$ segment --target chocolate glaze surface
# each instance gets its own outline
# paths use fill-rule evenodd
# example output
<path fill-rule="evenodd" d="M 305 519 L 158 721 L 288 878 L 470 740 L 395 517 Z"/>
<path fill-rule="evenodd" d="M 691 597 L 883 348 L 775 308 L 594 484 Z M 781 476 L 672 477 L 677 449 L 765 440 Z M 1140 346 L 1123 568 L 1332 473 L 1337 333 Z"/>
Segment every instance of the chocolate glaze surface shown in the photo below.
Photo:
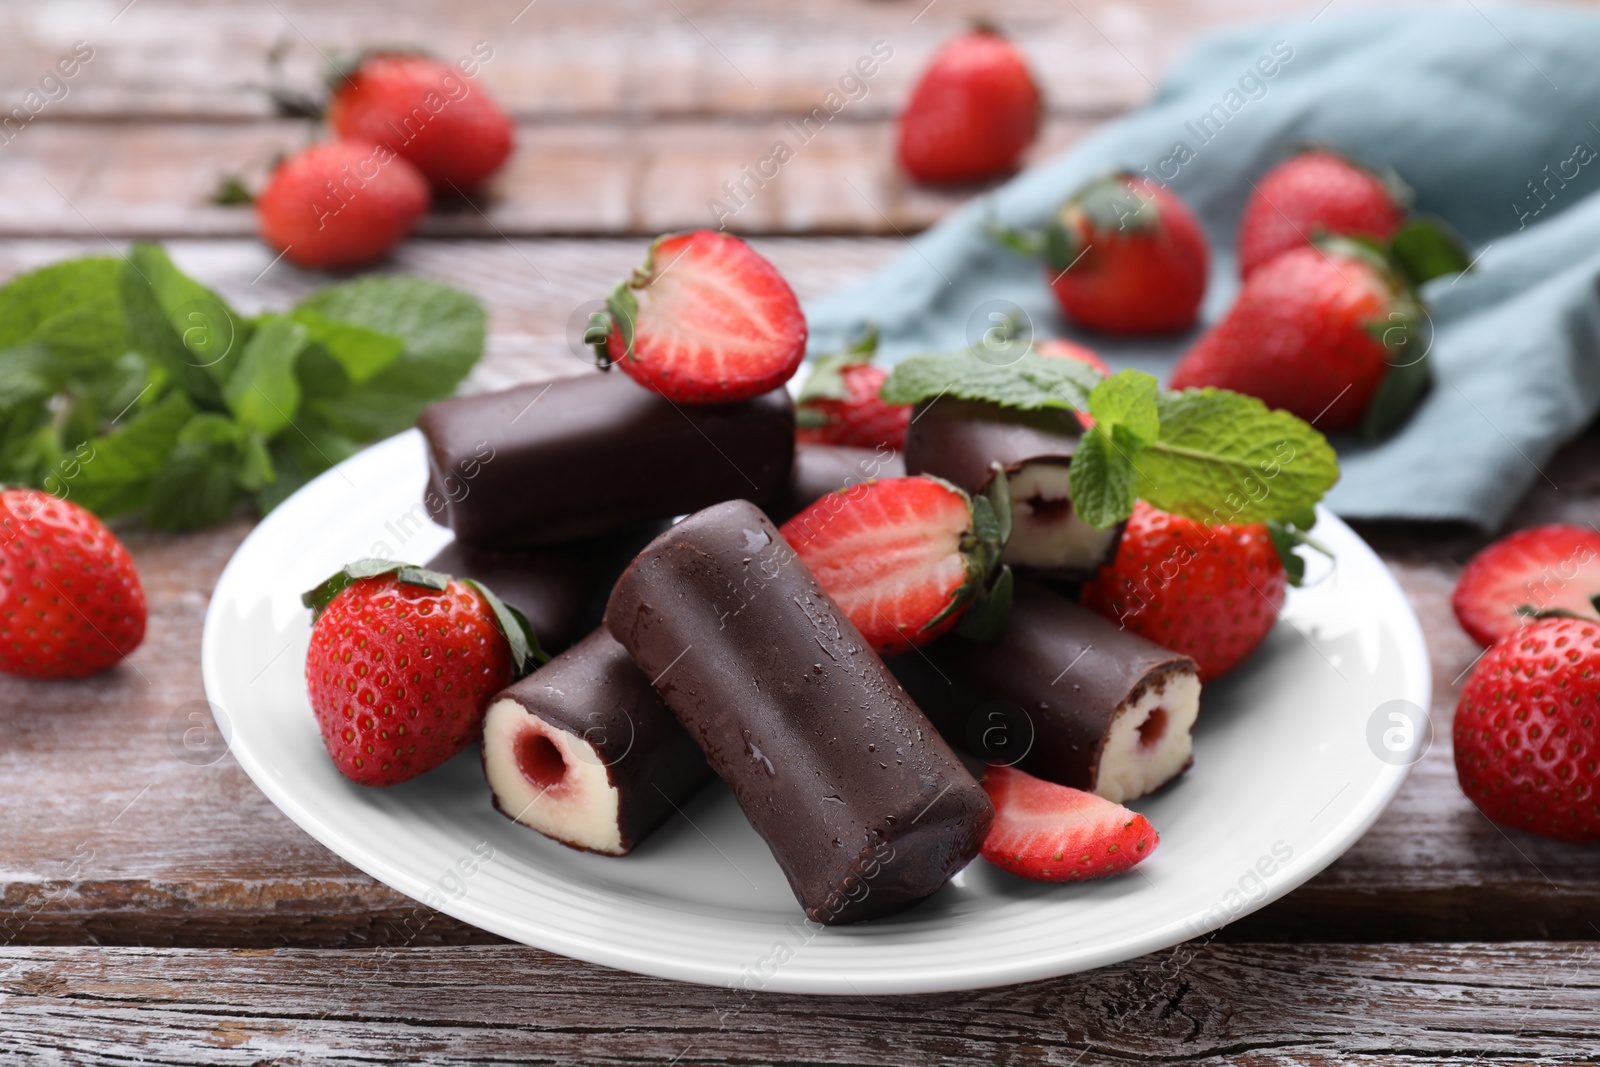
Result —
<path fill-rule="evenodd" d="M 571 545 L 522 551 L 499 551 L 475 548 L 454 540 L 425 564 L 426 568 L 482 582 L 504 601 L 524 612 L 546 653 L 556 654 L 600 624 L 604 605 L 615 579 L 642 546 L 658 533 L 664 524 L 647 524 L 632 530 Z"/>
<path fill-rule="evenodd" d="M 810 920 L 832 925 L 894 913 L 932 894 L 975 856 L 994 814 L 988 797 L 762 512 L 748 501 L 729 501 L 690 516 L 653 541 L 620 578 L 607 608 L 606 625 L 647 675 L 732 791 L 752 824 L 768 844 Z"/>
<path fill-rule="evenodd" d="M 796 446 L 792 476 L 787 493 L 767 510 L 773 521 L 780 524 L 828 493 L 871 480 L 904 477 L 906 472 L 903 455 L 896 450 L 885 448 L 876 450 L 837 445 L 801 443 Z"/>
<path fill-rule="evenodd" d="M 713 774 L 699 749 L 624 650 L 602 627 L 498 695 L 495 700 L 512 699 L 534 716 L 591 744 L 618 794 L 618 823 L 624 853 L 631 850 L 712 779 Z"/>
<path fill-rule="evenodd" d="M 1064 478 L 1083 431 L 1075 413 L 1061 409 L 1019 411 L 987 403 L 944 397 L 919 404 L 905 440 L 905 465 L 910 474 L 928 474 L 943 478 L 973 495 L 984 493 L 993 477 L 993 465 L 997 463 L 1014 478 L 1025 466 L 1041 464 L 1059 467 Z M 1085 566 L 1033 568 L 1039 576 L 1070 583 L 1085 581 L 1114 556 L 1121 534 L 1121 525 L 1101 537 L 1105 547 L 1096 549 L 1097 558 Z M 1027 513 L 1028 501 L 1013 497 L 1019 525 Z M 1005 561 L 1027 568 L 1028 561 L 1007 557 Z M 1079 535 L 1096 537 L 1085 525 Z M 1071 505 L 1063 500 L 1060 505 L 1042 504 L 1043 508 Z"/>
<path fill-rule="evenodd" d="M 1174 672 L 1196 672 L 1194 660 L 1161 647 L 1037 583 L 1020 580 L 1003 632 L 994 642 L 975 641 L 952 635 L 923 650 L 894 657 L 890 667 L 951 744 L 965 745 L 973 754 L 1013 765 L 1037 777 L 1082 790 L 1094 792 L 1102 751 L 1119 707 Z"/>
<path fill-rule="evenodd" d="M 436 520 L 452 528 L 460 542 L 478 547 L 508 549 L 547 546 L 619 530 L 647 520 L 668 518 L 733 497 L 774 500 L 787 488 L 793 456 L 795 427 L 793 404 L 783 388 L 746 401 L 720 405 L 679 405 L 640 387 L 621 372 L 591 374 L 435 402 L 417 420 L 429 447 L 430 481 L 424 500 Z"/>

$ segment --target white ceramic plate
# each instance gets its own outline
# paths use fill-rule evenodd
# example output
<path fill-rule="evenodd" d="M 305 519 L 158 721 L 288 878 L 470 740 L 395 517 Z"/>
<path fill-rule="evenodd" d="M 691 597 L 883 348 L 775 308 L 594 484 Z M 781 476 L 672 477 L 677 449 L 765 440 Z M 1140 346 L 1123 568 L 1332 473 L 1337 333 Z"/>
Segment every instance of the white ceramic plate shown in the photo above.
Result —
<path fill-rule="evenodd" d="M 1108 881 L 1055 885 L 1026 882 L 976 861 L 936 896 L 898 917 L 826 930 L 805 925 L 777 865 L 719 782 L 626 859 L 575 853 L 513 823 L 493 810 L 475 751 L 399 788 L 367 789 L 341 778 L 325 754 L 305 693 L 301 671 L 311 626 L 298 594 L 350 560 L 379 552 L 423 563 L 450 538 L 419 507 L 425 472 L 421 436 L 413 430 L 367 450 L 312 482 L 266 518 L 241 546 L 218 583 L 208 611 L 202 653 L 205 687 L 226 722 L 233 755 L 268 797 L 302 828 L 351 863 L 424 904 L 507 938 L 601 964 L 681 980 L 798 992 L 852 994 L 940 991 L 1033 980 L 1121 961 L 1196 937 L 1279 898 L 1323 869 L 1364 833 L 1396 791 L 1427 737 L 1415 728 L 1431 697 L 1429 665 L 1419 625 L 1385 567 L 1347 526 L 1325 513 L 1315 531 L 1339 562 L 1318 584 L 1291 593 L 1283 619 L 1249 664 L 1206 691 L 1191 771 L 1164 792 L 1136 803 L 1162 835 L 1158 852 L 1131 873 Z"/>

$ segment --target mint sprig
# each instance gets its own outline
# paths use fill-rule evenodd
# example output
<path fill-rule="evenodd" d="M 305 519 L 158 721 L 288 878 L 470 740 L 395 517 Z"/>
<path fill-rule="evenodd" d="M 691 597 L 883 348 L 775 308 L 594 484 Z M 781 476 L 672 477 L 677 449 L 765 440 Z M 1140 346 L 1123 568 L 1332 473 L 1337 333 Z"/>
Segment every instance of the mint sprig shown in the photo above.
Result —
<path fill-rule="evenodd" d="M 264 513 L 310 479 L 366 444 L 409 427 L 424 405 L 451 392 L 483 353 L 484 311 L 473 297 L 437 283 L 413 278 L 367 277 L 318 290 L 289 312 L 244 317 L 214 292 L 181 272 L 158 245 L 139 243 L 124 256 L 67 260 L 20 276 L 0 288 L 0 481 L 34 486 L 79 503 L 105 518 L 137 512 L 154 528 L 195 529 L 226 518 L 247 502 Z"/>
<path fill-rule="evenodd" d="M 1290 520 L 1307 514 L 1339 478 L 1337 456 L 1322 435 L 1302 420 L 1245 395 L 1212 388 L 1162 392 L 1152 376 L 1127 369 L 1106 379 L 1076 360 L 1042 358 L 1029 351 L 1007 366 L 998 366 L 970 351 L 918 355 L 900 363 L 882 388 L 883 399 L 893 403 L 918 403 L 946 395 L 1019 409 L 1065 407 L 1092 415 L 1095 424 L 1083 435 L 1073 455 L 1070 474 L 1074 507 L 1085 520 L 1102 530 L 1129 517 L 1138 498 L 1160 509 L 1216 525 Z"/>
<path fill-rule="evenodd" d="M 1013 351 L 1007 348 L 985 349 L 981 358 L 970 350 L 924 354 L 907 359 L 896 365 L 879 392 L 884 401 L 891 404 L 911 404 L 945 395 L 967 400 L 986 401 L 1021 410 L 1061 408 L 1083 411 L 1088 409 L 1090 392 L 1101 382 L 1103 376 L 1079 360 L 1042 357 L 1020 340 Z"/>

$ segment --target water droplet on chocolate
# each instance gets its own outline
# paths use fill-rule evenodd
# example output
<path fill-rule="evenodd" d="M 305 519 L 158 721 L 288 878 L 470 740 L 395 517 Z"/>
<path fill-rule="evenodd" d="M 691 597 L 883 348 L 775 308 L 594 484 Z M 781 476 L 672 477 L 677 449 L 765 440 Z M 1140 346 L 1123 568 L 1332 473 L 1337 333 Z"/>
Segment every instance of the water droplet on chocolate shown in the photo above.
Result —
<path fill-rule="evenodd" d="M 829 801 L 842 804 L 845 802 L 838 796 L 833 794 L 829 794 L 821 798 L 825 801 Z"/>
<path fill-rule="evenodd" d="M 761 530 L 744 529 L 743 532 L 745 540 L 744 551 L 753 553 L 758 552 L 764 547 L 771 543 L 771 537 Z"/>
<path fill-rule="evenodd" d="M 744 730 L 743 735 L 746 751 L 751 760 L 761 764 L 769 776 L 776 777 L 775 769 L 769 758 L 764 755 L 760 749 L 753 741 L 750 731 Z"/>

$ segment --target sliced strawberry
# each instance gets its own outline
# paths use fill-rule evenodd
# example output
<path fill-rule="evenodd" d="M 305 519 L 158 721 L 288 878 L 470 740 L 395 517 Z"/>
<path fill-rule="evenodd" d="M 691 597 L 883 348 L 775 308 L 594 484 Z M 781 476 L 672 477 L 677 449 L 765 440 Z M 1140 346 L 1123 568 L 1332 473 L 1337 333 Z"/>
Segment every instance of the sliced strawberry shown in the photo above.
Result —
<path fill-rule="evenodd" d="M 1529 622 L 1529 616 L 1518 611 L 1525 607 L 1544 612 L 1564 612 L 1592 619 L 1600 617 L 1591 598 L 1600 593 L 1600 533 L 1590 528 L 1564 525 L 1548 525 L 1522 530 L 1490 545 L 1471 559 L 1462 572 L 1452 598 L 1454 611 L 1464 630 L 1482 645 L 1489 645 Z"/>
<path fill-rule="evenodd" d="M 1009 572 L 995 572 L 1001 544 L 989 500 L 975 502 L 963 492 L 941 479 L 919 476 L 868 482 L 826 495 L 785 523 L 780 532 L 877 652 L 902 652 L 927 643 L 956 626 L 991 577 L 995 575 L 996 610 L 1002 611 L 1009 598 Z"/>
<path fill-rule="evenodd" d="M 1158 834 L 1144 816 L 1090 793 L 1047 782 L 1007 766 L 990 766 L 982 783 L 995 808 L 996 816 L 980 852 L 986 860 L 1017 876 L 1042 881 L 1074 881 L 1098 878 L 1124 871 L 1148 857 L 1160 842 Z"/>
<path fill-rule="evenodd" d="M 725 403 L 750 398 L 782 385 L 791 377 L 804 357 L 807 337 L 806 321 L 794 293 L 775 267 L 740 239 L 714 231 L 703 230 L 657 238 L 643 265 L 611 292 L 606 313 L 596 315 L 586 336 L 604 365 L 616 364 L 644 387 L 680 403 Z"/>
<path fill-rule="evenodd" d="M 870 363 L 878 345 L 876 329 L 843 351 L 816 359 L 797 401 L 798 440 L 803 443 L 829 444 L 875 449 L 883 445 L 896 450 L 902 449 L 911 414 L 911 405 L 891 405 L 881 399 L 880 390 L 889 372 Z"/>

